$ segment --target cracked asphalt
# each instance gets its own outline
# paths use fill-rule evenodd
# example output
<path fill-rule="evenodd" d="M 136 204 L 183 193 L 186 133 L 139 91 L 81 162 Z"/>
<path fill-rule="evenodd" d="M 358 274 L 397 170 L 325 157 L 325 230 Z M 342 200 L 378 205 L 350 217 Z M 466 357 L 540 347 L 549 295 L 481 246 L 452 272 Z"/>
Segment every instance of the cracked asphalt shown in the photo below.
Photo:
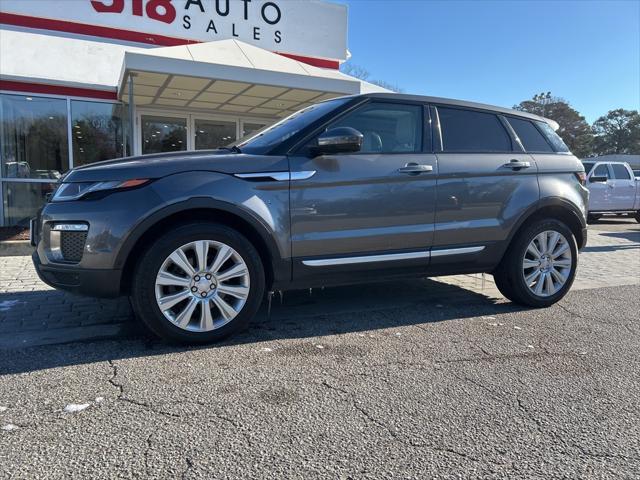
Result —
<path fill-rule="evenodd" d="M 573 291 L 560 304 L 544 310 L 529 310 L 468 290 L 431 280 L 324 290 L 312 296 L 302 292 L 285 294 L 285 309 L 276 305 L 270 318 L 264 314 L 251 330 L 224 343 L 204 348 L 171 347 L 146 337 L 0 351 L 0 478 L 337 478 L 640 478 L 640 285 Z M 358 298 L 358 309 L 348 309 L 334 298 Z M 310 301 L 319 305 L 313 310 L 303 308 Z M 64 412 L 73 403 L 77 412 Z"/>

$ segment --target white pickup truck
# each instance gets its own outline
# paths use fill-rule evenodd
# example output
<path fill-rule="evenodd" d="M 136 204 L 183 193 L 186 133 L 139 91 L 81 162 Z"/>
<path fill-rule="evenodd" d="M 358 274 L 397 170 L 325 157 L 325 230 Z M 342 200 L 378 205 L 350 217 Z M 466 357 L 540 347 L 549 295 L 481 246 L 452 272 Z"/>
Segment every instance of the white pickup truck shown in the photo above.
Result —
<path fill-rule="evenodd" d="M 589 223 L 595 221 L 603 215 L 611 214 L 618 215 L 632 215 L 640 224 L 640 178 L 636 178 L 629 164 L 624 162 L 592 161 L 582 161 L 587 175 L 587 186 L 590 192 L 588 218 Z"/>

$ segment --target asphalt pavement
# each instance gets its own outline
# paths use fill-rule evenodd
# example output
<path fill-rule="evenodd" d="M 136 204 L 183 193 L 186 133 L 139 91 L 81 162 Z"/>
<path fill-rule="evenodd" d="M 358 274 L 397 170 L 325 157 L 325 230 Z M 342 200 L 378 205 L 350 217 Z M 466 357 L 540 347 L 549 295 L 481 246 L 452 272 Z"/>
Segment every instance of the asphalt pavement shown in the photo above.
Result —
<path fill-rule="evenodd" d="M 364 286 L 314 293 L 297 292 L 284 297 L 288 308 L 275 308 L 272 317 L 263 316 L 251 330 L 222 344 L 201 348 L 172 347 L 144 337 L 0 351 L 0 478 L 417 478 L 640 478 L 640 288 L 636 285 L 573 291 L 559 304 L 543 310 L 529 310 L 457 286 L 430 280 Z M 353 308 L 321 308 L 337 294 L 354 299 Z M 305 307 L 310 301 L 319 304 L 314 310 Z"/>

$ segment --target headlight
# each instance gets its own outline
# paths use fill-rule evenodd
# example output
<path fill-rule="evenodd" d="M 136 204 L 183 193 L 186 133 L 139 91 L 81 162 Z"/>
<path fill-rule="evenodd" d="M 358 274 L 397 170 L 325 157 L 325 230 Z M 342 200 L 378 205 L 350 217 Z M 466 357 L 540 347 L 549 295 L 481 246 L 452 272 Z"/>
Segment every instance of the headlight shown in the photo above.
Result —
<path fill-rule="evenodd" d="M 150 179 L 132 179 L 132 180 L 97 182 L 67 183 L 62 183 L 55 192 L 52 198 L 52 202 L 61 201 L 68 201 L 80 199 L 90 193 L 95 192 L 108 190 L 132 188 L 147 183 Z"/>

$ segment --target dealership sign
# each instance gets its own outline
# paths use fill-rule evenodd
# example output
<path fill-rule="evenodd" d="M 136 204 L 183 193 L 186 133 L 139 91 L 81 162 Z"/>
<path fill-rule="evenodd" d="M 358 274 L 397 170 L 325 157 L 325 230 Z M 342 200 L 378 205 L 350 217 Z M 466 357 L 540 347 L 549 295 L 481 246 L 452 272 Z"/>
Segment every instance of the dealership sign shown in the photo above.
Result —
<path fill-rule="evenodd" d="M 91 35 L 123 39 L 139 42 L 166 45 L 227 39 L 237 39 L 273 51 L 315 58 L 342 60 L 346 59 L 347 15 L 346 6 L 315 0 L 55 0 L 1 0 L 0 5 L 0 22 L 36 28 L 47 28 Z"/>

